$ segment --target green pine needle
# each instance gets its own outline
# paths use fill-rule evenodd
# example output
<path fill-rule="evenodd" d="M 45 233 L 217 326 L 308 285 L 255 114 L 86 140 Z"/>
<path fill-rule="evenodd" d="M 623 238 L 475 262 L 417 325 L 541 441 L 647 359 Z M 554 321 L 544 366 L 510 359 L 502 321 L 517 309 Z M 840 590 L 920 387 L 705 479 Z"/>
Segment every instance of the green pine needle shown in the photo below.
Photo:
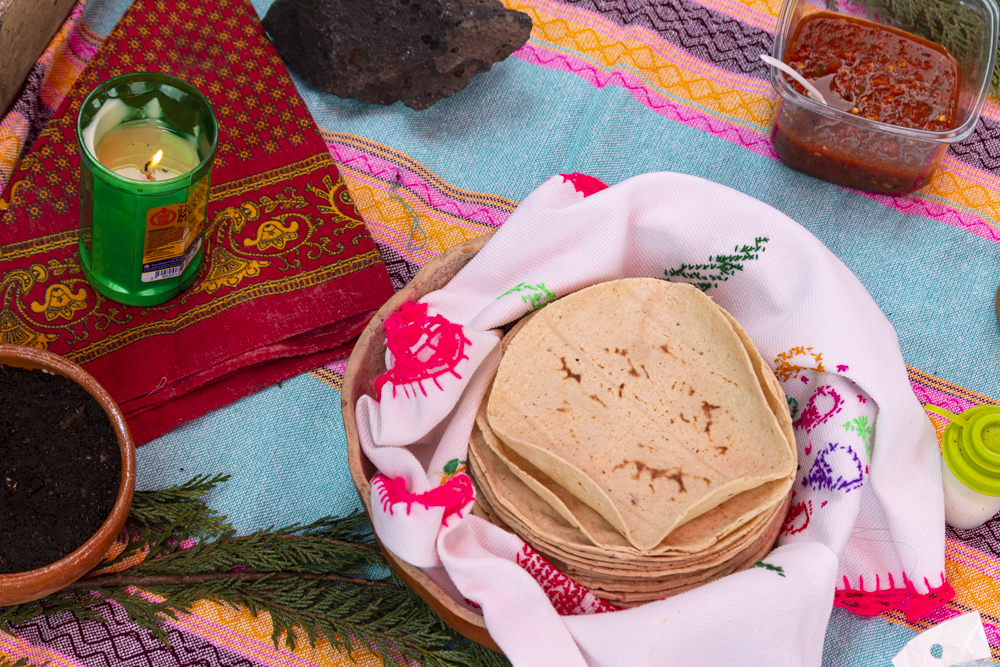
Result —
<path fill-rule="evenodd" d="M 227 519 L 208 507 L 202 498 L 229 476 L 199 476 L 182 485 L 167 490 L 136 493 L 127 528 L 131 543 L 111 563 L 120 563 L 148 549 L 148 556 L 139 564 L 119 573 L 89 576 L 36 603 L 0 608 L 0 627 L 19 624 L 37 616 L 70 611 L 80 619 L 104 621 L 110 601 L 119 604 L 131 620 L 167 643 L 163 621 L 189 611 L 195 602 L 207 600 L 271 616 L 273 644 L 294 649 L 298 642 L 296 630 L 313 646 L 323 638 L 352 657 L 364 649 L 380 654 L 386 667 L 416 664 L 432 667 L 498 667 L 509 664 L 505 658 L 456 634 L 394 574 L 377 547 L 365 514 L 357 513 L 344 517 L 328 517 L 309 524 L 274 528 L 239 537 Z M 133 595 L 136 587 L 151 595 Z M 0 667 L 30 667 L 19 663 Z"/>

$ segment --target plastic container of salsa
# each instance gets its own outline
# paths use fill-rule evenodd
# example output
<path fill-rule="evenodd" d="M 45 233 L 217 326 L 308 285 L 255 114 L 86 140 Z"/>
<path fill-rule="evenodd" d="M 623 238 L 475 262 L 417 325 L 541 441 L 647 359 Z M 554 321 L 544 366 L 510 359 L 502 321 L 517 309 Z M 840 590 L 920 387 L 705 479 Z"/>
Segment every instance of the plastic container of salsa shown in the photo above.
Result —
<path fill-rule="evenodd" d="M 804 173 L 850 188 L 880 193 L 905 194 L 917 190 L 929 181 L 949 145 L 964 140 L 973 132 L 986 101 L 996 57 L 1000 13 L 994 0 L 943 0 L 940 4 L 948 22 L 963 21 L 967 37 L 942 46 L 916 28 L 906 33 L 887 16 L 868 14 L 858 5 L 842 4 L 832 12 L 822 0 L 784 0 L 771 56 L 786 63 L 796 59 L 800 71 L 824 60 L 850 67 L 850 88 L 844 89 L 842 77 L 831 94 L 831 76 L 821 77 L 819 88 L 830 105 L 809 98 L 789 76 L 771 67 L 770 80 L 779 97 L 770 139 L 783 163 Z M 921 87 L 917 82 L 926 75 L 934 85 Z M 924 17 L 926 25 L 942 25 L 935 17 Z M 948 63 L 957 61 L 957 71 L 947 75 Z M 913 77 L 914 68 L 921 69 L 921 76 Z M 850 105 L 838 93 L 856 101 Z M 820 18 L 826 21 L 818 31 Z"/>

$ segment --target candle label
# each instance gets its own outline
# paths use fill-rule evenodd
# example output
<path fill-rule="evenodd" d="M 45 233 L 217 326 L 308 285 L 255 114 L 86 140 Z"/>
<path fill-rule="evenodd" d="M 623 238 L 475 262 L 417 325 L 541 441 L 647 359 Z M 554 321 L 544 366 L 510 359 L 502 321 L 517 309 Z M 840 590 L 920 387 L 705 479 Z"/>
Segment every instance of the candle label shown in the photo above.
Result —
<path fill-rule="evenodd" d="M 178 277 L 182 275 L 201 248 L 207 200 L 208 179 L 204 178 L 191 192 L 186 202 L 152 208 L 147 213 L 142 271 L 141 282 L 150 282 Z"/>

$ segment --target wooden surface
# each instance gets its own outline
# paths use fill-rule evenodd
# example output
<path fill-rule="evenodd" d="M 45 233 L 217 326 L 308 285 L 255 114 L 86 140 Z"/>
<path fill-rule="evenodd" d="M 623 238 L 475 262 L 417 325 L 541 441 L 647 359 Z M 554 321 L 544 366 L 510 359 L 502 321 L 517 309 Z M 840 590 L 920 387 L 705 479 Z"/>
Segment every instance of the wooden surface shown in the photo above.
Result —
<path fill-rule="evenodd" d="M 0 116 L 6 114 L 22 87 L 31 68 L 62 24 L 75 4 L 75 0 L 0 0 Z"/>
<path fill-rule="evenodd" d="M 20 604 L 39 599 L 55 592 L 75 581 L 97 566 L 120 535 L 131 507 L 136 481 L 136 467 L 135 448 L 123 413 L 105 389 L 80 366 L 54 353 L 18 345 L 0 345 L 0 365 L 31 369 L 43 369 L 72 380 L 84 388 L 103 408 L 118 438 L 122 468 L 118 497 L 111 513 L 98 531 L 85 543 L 67 556 L 47 566 L 26 572 L 0 575 L 0 606 Z"/>
<path fill-rule="evenodd" d="M 384 372 L 385 333 L 383 325 L 387 317 L 398 310 L 403 302 L 417 300 L 426 294 L 442 287 L 477 254 L 493 234 L 489 234 L 457 246 L 431 261 L 399 292 L 380 309 L 360 336 L 346 367 L 342 395 L 342 409 L 348 443 L 348 451 L 350 471 L 359 496 L 370 518 L 371 479 L 377 471 L 361 450 L 356 424 L 355 407 L 361 395 L 375 396 L 372 381 Z M 435 583 L 419 569 L 401 560 L 379 543 L 380 547 L 394 570 L 444 621 L 462 635 L 497 652 L 501 651 L 487 631 L 482 616 L 455 602 Z"/>

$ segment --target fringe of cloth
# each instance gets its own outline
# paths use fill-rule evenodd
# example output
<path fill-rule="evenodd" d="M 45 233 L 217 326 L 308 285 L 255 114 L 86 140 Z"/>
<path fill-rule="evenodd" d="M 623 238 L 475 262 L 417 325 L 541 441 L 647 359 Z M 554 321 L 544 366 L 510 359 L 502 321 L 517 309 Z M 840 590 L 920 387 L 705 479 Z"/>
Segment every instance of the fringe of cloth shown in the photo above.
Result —
<path fill-rule="evenodd" d="M 834 605 L 861 616 L 875 616 L 883 612 L 896 611 L 904 613 L 908 622 L 914 622 L 926 617 L 952 600 L 955 596 L 955 591 L 942 574 L 942 584 L 938 587 L 934 587 L 925 579 L 929 593 L 923 594 L 918 592 L 912 582 L 904 573 L 904 587 L 896 587 L 891 574 L 889 576 L 889 586 L 882 589 L 880 579 L 876 576 L 876 591 L 865 591 L 862 577 L 859 581 L 859 589 L 852 589 L 846 575 L 844 579 L 844 589 L 838 589 L 835 594 Z"/>

